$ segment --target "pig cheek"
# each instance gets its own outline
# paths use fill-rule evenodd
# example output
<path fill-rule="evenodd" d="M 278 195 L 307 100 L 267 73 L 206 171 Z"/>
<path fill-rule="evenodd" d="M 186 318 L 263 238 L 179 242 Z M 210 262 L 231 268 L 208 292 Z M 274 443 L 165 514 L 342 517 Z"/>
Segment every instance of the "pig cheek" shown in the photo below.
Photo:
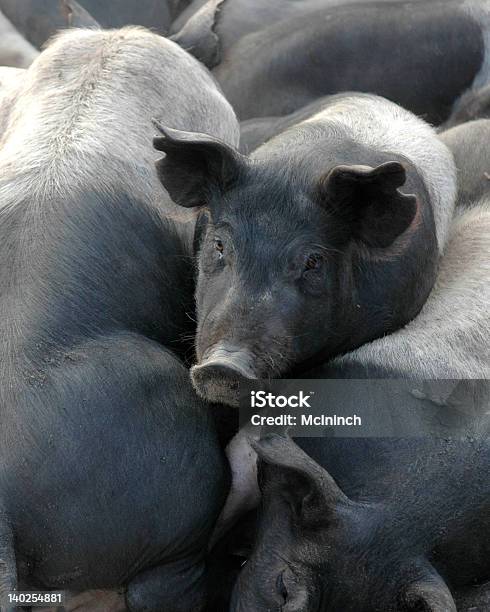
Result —
<path fill-rule="evenodd" d="M 211 273 L 206 272 L 200 268 L 198 275 L 195 294 L 196 311 L 198 318 L 198 323 L 200 323 L 218 306 L 222 299 L 223 291 L 223 281 L 222 276 L 215 271 Z"/>
<path fill-rule="evenodd" d="M 218 282 L 204 282 L 202 291 L 198 288 L 196 295 L 197 329 L 196 344 L 196 354 L 199 363 L 205 352 L 220 340 L 224 334 L 223 320 L 227 309 L 227 297 L 223 287 Z"/>
<path fill-rule="evenodd" d="M 230 609 L 233 612 L 243 612 L 252 610 L 275 609 L 270 607 L 266 604 L 271 604 L 270 599 L 270 594 L 268 591 L 271 585 L 263 584 L 269 582 L 264 578 L 269 575 L 268 569 L 250 559 L 244 566 L 240 574 L 234 589 L 232 600 L 232 605 Z M 264 608 L 264 604 L 268 607 Z"/>
<path fill-rule="evenodd" d="M 287 331 L 288 335 L 292 339 L 291 346 L 291 351 L 296 362 L 306 358 L 323 348 L 328 332 L 331 327 L 330 309 L 324 298 L 313 298 L 310 296 L 304 296 L 301 307 L 292 320 Z"/>

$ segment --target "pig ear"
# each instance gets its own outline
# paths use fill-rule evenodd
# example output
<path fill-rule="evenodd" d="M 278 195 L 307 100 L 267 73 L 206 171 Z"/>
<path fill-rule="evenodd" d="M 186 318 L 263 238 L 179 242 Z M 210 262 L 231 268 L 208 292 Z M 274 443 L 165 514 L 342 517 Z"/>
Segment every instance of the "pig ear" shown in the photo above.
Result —
<path fill-rule="evenodd" d="M 179 31 L 169 38 L 178 44 L 192 55 L 202 62 L 208 69 L 212 69 L 220 63 L 221 59 L 221 50 L 219 37 L 216 32 L 216 27 L 221 6 L 225 0 L 208 0 L 196 13 L 192 15 Z"/>
<path fill-rule="evenodd" d="M 436 572 L 434 568 L 430 567 L 423 578 L 411 584 L 406 590 L 404 596 L 404 603 L 406 608 L 411 612 L 457 612 L 457 608 L 452 595 L 442 577 Z"/>
<path fill-rule="evenodd" d="M 165 157 L 156 162 L 157 172 L 160 180 L 174 202 L 179 205 L 186 207 L 199 206 L 208 203 L 210 193 L 217 189 L 223 192 L 230 187 L 238 177 L 240 170 L 245 165 L 245 158 L 233 148 L 216 138 L 204 134 L 177 130 L 162 126 L 154 120 L 154 124 L 162 135 L 153 139 L 154 148 L 165 153 Z"/>
<path fill-rule="evenodd" d="M 387 247 L 410 226 L 415 216 L 417 208 L 416 196 L 402 194 L 398 188 L 405 184 L 406 178 L 405 168 L 398 162 L 394 161 L 381 164 L 376 167 L 356 165 L 339 165 L 328 172 L 318 183 L 317 190 L 320 201 L 326 208 L 342 218 L 355 238 L 373 247 Z"/>
<path fill-rule="evenodd" d="M 340 504 L 347 504 L 351 503 L 327 471 L 325 470 L 294 443 L 291 438 L 275 434 L 271 434 L 259 440 L 251 440 L 251 444 L 262 462 L 273 469 L 266 476 L 274 488 L 279 486 L 283 495 L 288 499 L 299 521 L 310 526 L 324 522 L 329 519 L 331 511 Z"/>

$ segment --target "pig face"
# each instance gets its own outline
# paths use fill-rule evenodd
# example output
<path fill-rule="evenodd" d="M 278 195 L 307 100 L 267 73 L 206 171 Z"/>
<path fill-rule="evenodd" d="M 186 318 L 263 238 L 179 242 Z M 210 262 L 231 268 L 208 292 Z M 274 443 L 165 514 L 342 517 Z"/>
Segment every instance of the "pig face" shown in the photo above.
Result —
<path fill-rule="evenodd" d="M 414 555 L 413 559 L 400 545 L 400 536 L 390 535 L 393 525 L 380 507 L 353 502 L 346 497 L 328 473 L 296 446 L 290 439 L 273 435 L 254 444 L 260 460 L 259 468 L 262 503 L 260 521 L 254 551 L 240 574 L 233 593 L 231 612 L 325 612 L 333 610 L 347 612 L 456 612 L 454 601 L 446 585 L 429 562 Z"/>
<path fill-rule="evenodd" d="M 337 229 L 328 224 L 328 213 L 315 210 L 305 194 L 297 194 L 294 198 L 276 181 L 273 195 L 266 200 L 261 190 L 251 186 L 233 189 L 207 211 L 207 227 L 201 241 L 196 299 L 198 326 L 196 342 L 196 354 L 198 362 L 192 373 L 197 388 L 206 397 L 227 402 L 227 393 L 234 380 L 279 376 L 296 363 L 319 352 L 329 338 L 335 342 L 331 323 L 335 316 L 333 295 L 342 300 L 340 272 L 342 262 L 339 254 L 343 242 Z M 263 176 L 262 180 L 273 186 L 273 177 Z"/>
<path fill-rule="evenodd" d="M 400 193 L 399 188 L 405 181 L 405 169 L 396 160 L 374 166 L 338 166 L 325 170 L 313 181 L 288 167 L 284 167 L 273 160 L 259 161 L 246 158 L 223 143 L 207 136 L 161 128 L 165 135 L 155 140 L 155 147 L 167 154 L 158 164 L 159 176 L 174 201 L 185 206 L 202 206 L 201 233 L 198 257 L 198 278 L 196 298 L 198 323 L 196 346 L 197 365 L 192 370 L 193 381 L 199 393 L 208 400 L 232 403 L 237 383 L 243 379 L 277 377 L 321 354 L 322 358 L 344 351 L 384 332 L 392 323 L 389 302 L 378 295 L 376 313 L 370 312 L 359 296 L 359 273 L 371 275 L 373 284 L 386 288 L 391 281 L 382 278 L 382 266 L 378 263 L 372 271 L 362 263 L 366 253 L 381 252 L 392 244 L 411 224 L 417 209 L 416 197 Z"/>

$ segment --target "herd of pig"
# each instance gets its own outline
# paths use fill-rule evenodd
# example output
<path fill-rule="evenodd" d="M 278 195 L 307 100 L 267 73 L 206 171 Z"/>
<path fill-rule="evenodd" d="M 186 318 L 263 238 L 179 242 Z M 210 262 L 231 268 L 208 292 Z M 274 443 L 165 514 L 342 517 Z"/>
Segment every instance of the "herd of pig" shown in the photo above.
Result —
<path fill-rule="evenodd" d="M 66 591 L 66 611 L 109 612 L 490 612 L 490 444 L 489 440 L 490 314 L 490 0 L 121 0 L 117 2 L 59 0 L 0 0 L 0 69 L 0 609 L 11 612 L 6 595 L 16 589 Z M 414 379 L 445 379 L 440 406 L 472 401 L 476 406 L 471 434 L 442 438 L 297 438 L 237 431 L 237 402 L 242 381 L 279 378 L 405 379 L 407 398 Z"/>

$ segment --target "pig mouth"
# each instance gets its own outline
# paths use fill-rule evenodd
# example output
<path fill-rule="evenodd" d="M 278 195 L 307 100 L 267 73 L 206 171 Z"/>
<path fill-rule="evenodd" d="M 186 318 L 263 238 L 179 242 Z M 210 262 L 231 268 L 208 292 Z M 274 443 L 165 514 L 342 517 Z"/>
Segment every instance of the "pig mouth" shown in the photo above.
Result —
<path fill-rule="evenodd" d="M 191 379 L 197 393 L 207 401 L 235 406 L 239 406 L 240 383 L 249 380 L 254 380 L 259 377 L 255 362 L 254 356 L 251 351 L 220 342 L 205 353 L 201 362 L 191 368 Z"/>

